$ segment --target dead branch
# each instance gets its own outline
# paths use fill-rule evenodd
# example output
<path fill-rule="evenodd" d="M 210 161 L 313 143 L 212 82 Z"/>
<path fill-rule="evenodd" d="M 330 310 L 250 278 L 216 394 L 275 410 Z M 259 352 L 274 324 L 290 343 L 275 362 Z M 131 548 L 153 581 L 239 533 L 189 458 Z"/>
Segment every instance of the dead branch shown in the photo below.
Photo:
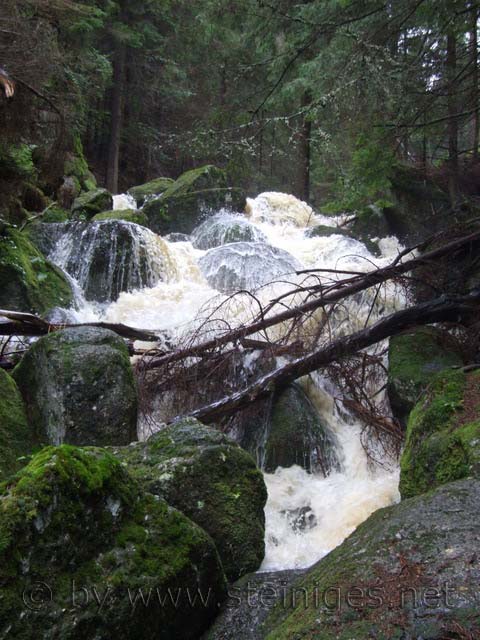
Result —
<path fill-rule="evenodd" d="M 50 323 L 35 315 L 27 313 L 4 310 L 0 310 L 0 335 L 9 336 L 41 336 L 56 331 L 68 328 L 92 326 L 109 329 L 121 337 L 133 340 L 156 342 L 162 338 L 162 332 L 157 332 L 138 329 L 121 324 L 117 324 L 101 322 L 96 322 L 73 324 L 58 324 Z"/>
<path fill-rule="evenodd" d="M 229 415 L 269 395 L 273 390 L 286 386 L 297 379 L 326 366 L 332 362 L 341 360 L 406 329 L 414 326 L 439 322 L 457 321 L 477 314 L 480 307 L 480 290 L 463 296 L 442 297 L 436 300 L 418 305 L 395 313 L 377 322 L 370 327 L 333 341 L 329 345 L 318 350 L 304 355 L 265 375 L 244 389 L 211 404 L 193 411 L 189 414 L 205 422 L 211 422 Z"/>
<path fill-rule="evenodd" d="M 445 256 L 470 243 L 480 240 L 480 230 L 475 232 L 428 252 L 399 264 L 397 259 L 391 264 L 386 267 L 376 269 L 357 276 L 340 280 L 327 287 L 321 284 L 311 288 L 312 293 L 319 291 L 320 295 L 314 296 L 302 304 L 297 305 L 265 318 L 266 313 L 274 307 L 275 300 L 255 318 L 250 324 L 227 330 L 224 334 L 197 344 L 191 344 L 183 349 L 179 349 L 158 357 L 154 357 L 142 363 L 144 370 L 159 368 L 192 357 L 200 357 L 209 351 L 214 350 L 231 342 L 235 343 L 239 340 L 258 332 L 292 319 L 298 318 L 323 307 L 337 302 L 371 287 L 399 277 L 437 259 Z M 428 240 L 420 248 L 426 247 L 432 240 Z"/>

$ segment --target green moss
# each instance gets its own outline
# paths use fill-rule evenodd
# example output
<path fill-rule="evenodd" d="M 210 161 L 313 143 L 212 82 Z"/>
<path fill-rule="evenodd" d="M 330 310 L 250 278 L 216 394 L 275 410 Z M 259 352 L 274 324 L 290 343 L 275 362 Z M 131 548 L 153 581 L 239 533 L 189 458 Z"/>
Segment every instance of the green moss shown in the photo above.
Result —
<path fill-rule="evenodd" d="M 24 404 L 15 382 L 6 372 L 0 369 L 0 480 L 4 479 L 18 470 L 24 463 L 25 459 L 33 450 L 36 445 L 32 429 L 28 426 Z"/>
<path fill-rule="evenodd" d="M 72 208 L 72 213 L 76 218 L 90 220 L 95 215 L 103 211 L 111 210 L 113 206 L 113 200 L 111 194 L 106 189 L 99 188 L 83 193 L 75 199 Z"/>
<path fill-rule="evenodd" d="M 48 223 L 58 223 L 67 222 L 69 219 L 69 212 L 59 207 L 51 207 L 41 218 L 41 222 Z"/>
<path fill-rule="evenodd" d="M 390 339 L 389 349 L 388 392 L 394 414 L 406 425 L 410 412 L 422 392 L 430 382 L 433 375 L 445 369 L 463 364 L 461 356 L 452 344 L 448 334 L 434 327 L 416 327 Z"/>
<path fill-rule="evenodd" d="M 138 485 L 112 455 L 101 449 L 64 446 L 43 449 L 14 478 L 0 486 L 0 583 L 3 587 L 0 602 L 0 629 L 3 633 L 7 623 L 11 637 L 36 638 L 40 627 L 45 635 L 72 638 L 120 636 L 132 640 L 138 639 L 138 629 L 152 637 L 185 637 L 190 628 L 194 636 L 200 636 L 216 612 L 216 606 L 225 596 L 225 580 L 215 548 L 207 534 L 180 513 L 152 495 L 143 495 Z M 140 590 L 158 590 L 165 595 L 179 588 L 195 593 L 196 588 L 212 595 L 207 605 L 187 606 L 185 594 L 178 607 L 171 604 L 133 607 L 131 597 Z M 23 606 L 22 591 L 40 582 L 48 585 L 55 597 L 33 614 L 27 606 Z M 100 609 L 93 595 L 93 587 L 110 596 Z M 73 581 L 82 606 L 72 606 L 72 587 Z M 82 599 L 85 589 L 92 595 L 88 600 Z"/>
<path fill-rule="evenodd" d="M 100 213 L 95 215 L 91 220 L 93 222 L 107 220 L 122 220 L 130 222 L 144 226 L 148 225 L 148 220 L 146 216 L 140 211 L 132 210 L 116 210 L 114 211 L 109 211 Z"/>
<path fill-rule="evenodd" d="M 148 198 L 160 195 L 170 186 L 175 182 L 172 178 L 160 177 L 141 185 L 133 187 L 127 192 L 136 200 L 138 206 L 142 206 Z"/>
<path fill-rule="evenodd" d="M 479 374 L 466 374 L 459 369 L 438 374 L 422 398 L 413 409 L 408 424 L 405 448 L 401 461 L 400 491 L 403 498 L 411 497 L 425 492 L 441 484 L 479 473 L 480 453 L 480 421 L 462 423 L 462 418 L 467 384 L 478 384 Z M 480 397 L 476 412 L 480 415 Z"/>
<path fill-rule="evenodd" d="M 185 420 L 155 434 L 145 443 L 141 443 L 112 450 L 126 465 L 130 472 L 149 491 L 166 499 L 209 533 L 216 544 L 228 578 L 232 580 L 258 568 L 264 556 L 264 508 L 267 495 L 262 475 L 249 455 L 218 431 L 195 420 Z"/>
<path fill-rule="evenodd" d="M 26 234 L 11 228 L 6 230 L 0 238 L 0 306 L 7 309 L 43 313 L 56 306 L 70 306 L 73 297 L 71 287 L 59 269 L 47 261 L 29 240 Z"/>

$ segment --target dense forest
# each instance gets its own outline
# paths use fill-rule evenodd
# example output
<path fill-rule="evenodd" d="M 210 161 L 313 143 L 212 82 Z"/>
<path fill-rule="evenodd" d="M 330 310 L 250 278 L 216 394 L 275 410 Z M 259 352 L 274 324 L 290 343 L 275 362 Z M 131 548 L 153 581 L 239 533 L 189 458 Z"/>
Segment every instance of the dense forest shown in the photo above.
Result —
<path fill-rule="evenodd" d="M 388 203 L 388 187 L 396 164 L 406 163 L 447 185 L 452 203 L 473 186 L 479 144 L 477 6 L 476 1 L 430 0 L 294 2 L 231 1 L 209 0 L 200 3 L 149 0 L 145 2 L 50 0 L 4 0 L 1 17 L 0 63 L 15 85 L 15 97 L 0 102 L 0 123 L 5 153 L 23 143 L 35 152 L 35 163 L 49 189 L 55 189 L 62 175 L 62 158 L 82 145 L 89 164 L 99 182 L 115 193 L 160 175 L 174 178 L 187 169 L 210 162 L 226 169 L 232 184 L 253 190 L 282 188 L 306 200 L 329 205 L 332 210 L 355 209 L 374 202 Z"/>
<path fill-rule="evenodd" d="M 480 640 L 480 140 L 479 1 L 462 0 L 0 0 L 0 640 Z"/>

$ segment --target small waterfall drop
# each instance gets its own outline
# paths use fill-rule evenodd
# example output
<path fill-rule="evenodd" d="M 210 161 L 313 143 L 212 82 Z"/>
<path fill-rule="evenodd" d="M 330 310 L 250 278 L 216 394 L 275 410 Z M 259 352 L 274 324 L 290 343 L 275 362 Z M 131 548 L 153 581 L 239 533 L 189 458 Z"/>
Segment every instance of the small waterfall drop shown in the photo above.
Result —
<path fill-rule="evenodd" d="M 248 200 L 247 217 L 219 211 L 194 232 L 192 237 L 170 242 L 137 225 L 119 221 L 72 225 L 61 237 L 50 257 L 77 280 L 87 299 L 100 300 L 104 304 L 93 307 L 87 303 L 76 313 L 79 320 L 94 319 L 123 323 L 140 328 L 168 331 L 173 344 L 198 325 L 210 311 L 228 300 L 228 291 L 237 286 L 253 288 L 268 282 L 255 292 L 256 300 L 265 306 L 277 296 L 288 293 L 295 284 L 301 284 L 308 275 L 294 274 L 296 270 L 323 269 L 361 272 L 389 264 L 398 254 L 400 246 L 394 238 L 379 240 L 380 257 L 373 256 L 361 242 L 340 234 L 312 237 L 308 232 L 316 225 L 334 227 L 342 220 L 315 214 L 308 205 L 289 195 L 278 193 L 266 193 Z M 269 495 L 266 511 L 266 555 L 261 571 L 305 567 L 315 562 L 338 544 L 373 511 L 398 500 L 398 467 L 394 460 L 372 469 L 361 443 L 362 425 L 344 409 L 340 411 L 333 398 L 339 394 L 333 382 L 314 374 L 299 382 L 337 442 L 337 456 L 341 463 L 326 476 L 308 472 L 297 465 L 264 474 Z M 387 285 L 375 298 L 375 292 L 367 291 L 348 301 L 348 309 L 339 308 L 331 319 L 331 330 L 336 336 L 362 327 L 365 321 L 397 309 L 405 303 L 395 285 Z M 259 308 L 252 309 L 252 302 L 241 297 L 226 306 L 224 322 L 231 326 L 248 321 Z M 255 238 L 239 237 L 227 243 L 233 219 L 239 221 L 240 232 L 253 233 Z M 136 208 L 127 196 L 116 196 L 115 209 Z M 303 293 L 297 293 L 292 297 L 285 297 L 285 303 L 301 302 Z M 275 327 L 268 335 L 273 339 L 285 328 Z M 93 293 L 100 276 L 103 294 Z M 247 278 L 245 268 L 249 258 L 253 262 Z M 227 282 L 221 273 L 228 268 L 231 272 Z M 314 315 L 309 321 L 315 328 L 318 318 Z M 345 277 L 340 274 L 328 273 L 332 279 Z M 286 263 L 278 270 L 283 259 Z"/>

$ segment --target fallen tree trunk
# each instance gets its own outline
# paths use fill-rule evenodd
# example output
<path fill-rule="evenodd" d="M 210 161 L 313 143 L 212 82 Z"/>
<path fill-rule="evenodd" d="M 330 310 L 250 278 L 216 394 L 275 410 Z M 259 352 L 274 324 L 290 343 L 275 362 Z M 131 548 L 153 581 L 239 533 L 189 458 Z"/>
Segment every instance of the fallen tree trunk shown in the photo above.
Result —
<path fill-rule="evenodd" d="M 325 347 L 300 357 L 262 377 L 246 388 L 211 404 L 193 411 L 190 415 L 208 423 L 230 415 L 267 396 L 273 391 L 288 385 L 297 379 L 332 363 L 353 355 L 361 350 L 414 326 L 439 322 L 459 322 L 479 313 L 480 307 L 480 289 L 466 296 L 448 297 L 443 296 L 436 300 L 414 306 L 398 312 L 378 321 L 370 327 L 333 341 Z"/>
<path fill-rule="evenodd" d="M 68 328 L 77 327 L 97 327 L 109 329 L 124 338 L 143 341 L 156 342 L 162 338 L 162 332 L 157 332 L 139 329 L 120 324 L 100 322 L 94 322 L 74 324 L 60 324 L 50 323 L 35 315 L 27 313 L 5 310 L 0 310 L 0 335 L 11 336 L 11 335 L 32 337 L 45 335 L 52 332 Z"/>
<path fill-rule="evenodd" d="M 405 274 L 431 261 L 452 253 L 467 244 L 480 240 L 480 230 L 403 263 L 398 263 L 399 258 L 413 249 L 406 250 L 391 264 L 385 267 L 374 270 L 361 275 L 341 280 L 330 287 L 330 292 L 319 295 L 304 303 L 268 317 L 264 317 L 265 309 L 259 318 L 247 325 L 241 326 L 213 339 L 198 344 L 194 344 L 151 359 L 142 363 L 142 369 L 147 370 L 158 368 L 191 357 L 198 357 L 207 352 L 229 343 L 234 342 L 283 322 L 300 317 L 327 305 L 334 304 L 350 296 L 363 291 L 369 288 Z M 426 242 L 421 246 L 427 246 Z"/>

